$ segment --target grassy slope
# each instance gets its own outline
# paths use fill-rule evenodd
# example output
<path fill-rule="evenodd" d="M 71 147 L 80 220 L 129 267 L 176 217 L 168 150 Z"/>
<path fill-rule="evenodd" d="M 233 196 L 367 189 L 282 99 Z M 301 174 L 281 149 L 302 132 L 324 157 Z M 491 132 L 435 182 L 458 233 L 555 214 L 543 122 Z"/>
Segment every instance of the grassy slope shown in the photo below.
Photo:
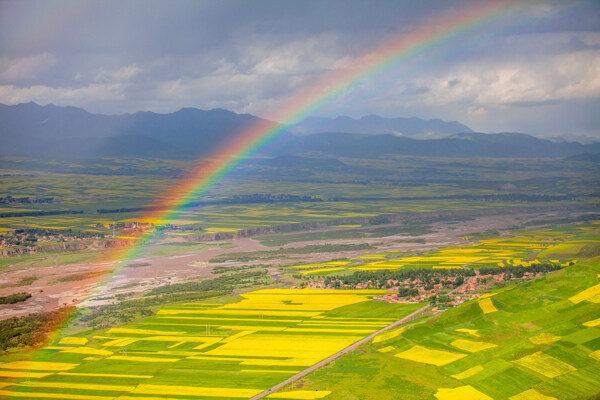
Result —
<path fill-rule="evenodd" d="M 600 326 L 588 327 L 582 324 L 600 317 L 600 308 L 597 303 L 585 301 L 575 304 L 568 298 L 599 283 L 600 259 L 596 258 L 521 285 L 493 297 L 493 302 L 500 311 L 484 314 L 475 300 L 444 313 L 438 318 L 414 324 L 401 335 L 382 342 L 368 345 L 302 381 L 303 389 L 326 389 L 335 392 L 326 399 L 376 399 L 391 398 L 414 399 L 433 399 L 439 388 L 452 388 L 469 385 L 494 399 L 506 399 L 532 388 L 545 395 L 561 399 L 586 399 L 600 391 L 600 363 L 589 354 L 600 349 Z M 399 358 L 394 356 L 411 348 L 416 344 L 434 349 L 467 354 L 464 358 L 440 367 Z M 514 361 L 540 351 L 577 369 L 551 379 Z M 456 338 L 491 343 L 497 347 L 469 354 L 450 345 Z M 459 379 L 451 377 L 479 365 L 484 369 L 470 377 Z M 531 337 L 559 339 L 553 343 L 532 343 Z M 479 338 L 456 330 L 462 328 L 478 330 Z M 385 354 L 377 350 L 390 346 L 394 348 Z"/>

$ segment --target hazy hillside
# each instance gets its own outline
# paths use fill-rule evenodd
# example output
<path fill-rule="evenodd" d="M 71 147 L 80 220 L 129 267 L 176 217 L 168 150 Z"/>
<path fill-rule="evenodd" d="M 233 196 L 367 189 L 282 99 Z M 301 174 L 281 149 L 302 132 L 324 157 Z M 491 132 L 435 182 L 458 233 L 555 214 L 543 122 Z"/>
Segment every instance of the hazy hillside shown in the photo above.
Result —
<path fill-rule="evenodd" d="M 294 148 L 294 152 L 311 151 L 318 151 L 329 154 L 352 157 L 370 157 L 385 154 L 450 157 L 532 157 L 536 158 L 551 157 L 566 157 L 584 153 L 600 153 L 600 143 L 589 144 L 585 145 L 580 143 L 555 143 L 548 140 L 536 138 L 529 135 L 516 133 L 501 133 L 495 134 L 473 133 L 458 134 L 446 138 L 426 140 L 418 140 L 390 135 L 377 135 L 351 134 L 335 132 L 316 134 L 300 138 Z"/>
<path fill-rule="evenodd" d="M 0 105 L 0 141 L 2 154 L 35 154 L 99 156 L 112 155 L 184 159 L 208 154 L 227 141 L 242 129 L 262 119 L 246 114 L 238 114 L 222 109 L 215 109 L 207 111 L 191 108 L 184 108 L 176 112 L 167 114 L 159 114 L 151 112 L 138 112 L 133 114 L 113 115 L 92 114 L 82 109 L 73 107 L 41 106 L 33 103 L 12 106 Z"/>
<path fill-rule="evenodd" d="M 40 155 L 66 157 L 122 156 L 187 160 L 207 155 L 229 142 L 246 128 L 264 119 L 247 114 L 238 114 L 222 109 L 204 110 L 185 108 L 173 113 L 161 114 L 150 112 L 138 112 L 133 114 L 109 115 L 92 114 L 82 109 L 73 107 L 41 106 L 33 103 L 12 106 L 0 105 L 0 155 Z M 585 144 L 574 142 L 554 142 L 519 133 L 506 133 L 492 134 L 476 133 L 460 123 L 437 120 L 424 121 L 418 118 L 384 118 L 372 115 L 356 120 L 348 117 L 328 118 L 309 118 L 304 123 L 290 129 L 289 136 L 280 142 L 286 145 L 274 151 L 286 155 L 296 155 L 314 151 L 335 156 L 364 157 L 376 157 L 387 154 L 452 157 L 568 157 L 585 153 L 591 154 L 600 153 L 600 142 Z M 337 130 L 323 133 L 292 136 L 292 132 L 317 130 L 333 127 Z M 418 135 L 419 140 L 398 135 Z M 423 140 L 423 135 L 432 137 Z"/>
<path fill-rule="evenodd" d="M 293 133 L 306 134 L 328 132 L 339 132 L 373 134 L 394 134 L 400 136 L 413 136 L 418 135 L 421 137 L 444 135 L 459 133 L 468 133 L 473 132 L 470 128 L 458 122 L 454 121 L 449 122 L 438 119 L 426 120 L 415 117 L 407 118 L 387 118 L 375 115 L 369 115 L 356 119 L 345 116 L 333 118 L 310 117 L 293 127 Z"/>

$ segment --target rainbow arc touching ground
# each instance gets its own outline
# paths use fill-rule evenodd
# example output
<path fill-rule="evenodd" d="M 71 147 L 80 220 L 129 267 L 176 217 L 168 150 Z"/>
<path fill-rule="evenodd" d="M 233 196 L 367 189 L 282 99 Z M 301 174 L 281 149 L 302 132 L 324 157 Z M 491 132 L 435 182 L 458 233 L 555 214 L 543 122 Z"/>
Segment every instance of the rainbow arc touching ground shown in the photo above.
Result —
<path fill-rule="evenodd" d="M 362 56 L 343 69 L 334 70 L 322 79 L 294 96 L 284 104 L 259 122 L 238 133 L 233 140 L 226 144 L 215 154 L 205 160 L 178 183 L 178 196 L 165 196 L 157 201 L 155 209 L 164 211 L 156 219 L 163 221 L 173 221 L 189 207 L 203 198 L 207 193 L 255 154 L 286 132 L 286 125 L 300 122 L 344 93 L 366 81 L 380 75 L 394 67 L 412 59 L 421 54 L 432 51 L 453 39 L 494 21 L 503 19 L 532 2 L 525 1 L 503 0 L 484 3 L 480 6 L 455 11 L 438 18 L 427 25 L 412 32 L 389 41 L 378 48 Z M 139 253 L 139 244 L 120 255 L 122 261 L 130 259 Z"/>
<path fill-rule="evenodd" d="M 190 172 L 174 186 L 175 191 L 159 198 L 151 208 L 160 214 L 153 217 L 165 224 L 175 220 L 184 212 L 200 201 L 213 189 L 231 175 L 237 169 L 250 161 L 253 155 L 266 148 L 285 133 L 288 125 L 300 122 L 340 96 L 367 81 L 376 78 L 394 68 L 413 60 L 420 55 L 437 52 L 448 53 L 443 44 L 450 44 L 452 40 L 473 32 L 496 21 L 510 25 L 512 16 L 519 10 L 532 3 L 531 1 L 502 0 L 486 2 L 476 7 L 458 9 L 432 20 L 427 24 L 409 33 L 400 35 L 358 58 L 344 68 L 333 70 L 320 80 L 294 96 L 263 119 L 236 134 L 233 139 L 210 157 L 198 161 L 198 166 Z M 107 252 L 104 261 L 116 264 L 111 274 L 100 275 L 102 280 L 87 297 L 89 298 L 102 291 L 102 286 L 132 260 L 138 258 L 153 235 L 149 234 L 138 237 L 134 244 L 115 251 Z"/>

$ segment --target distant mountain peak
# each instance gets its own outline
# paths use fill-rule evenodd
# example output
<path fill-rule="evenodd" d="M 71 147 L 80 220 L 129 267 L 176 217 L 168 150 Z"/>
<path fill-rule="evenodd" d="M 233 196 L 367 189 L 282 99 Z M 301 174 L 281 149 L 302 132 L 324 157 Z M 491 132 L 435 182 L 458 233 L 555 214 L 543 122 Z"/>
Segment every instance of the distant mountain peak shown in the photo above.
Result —
<path fill-rule="evenodd" d="M 404 117 L 388 118 L 373 114 L 370 114 L 357 119 L 346 116 L 339 116 L 334 118 L 318 117 L 309 117 L 300 123 L 293 126 L 293 132 L 300 134 L 310 134 L 328 132 L 336 132 L 370 134 L 390 134 L 409 137 L 421 135 L 431 136 L 450 135 L 460 133 L 469 133 L 473 131 L 467 126 L 455 121 L 444 121 L 440 119 L 433 119 L 427 120 L 416 117 Z"/>

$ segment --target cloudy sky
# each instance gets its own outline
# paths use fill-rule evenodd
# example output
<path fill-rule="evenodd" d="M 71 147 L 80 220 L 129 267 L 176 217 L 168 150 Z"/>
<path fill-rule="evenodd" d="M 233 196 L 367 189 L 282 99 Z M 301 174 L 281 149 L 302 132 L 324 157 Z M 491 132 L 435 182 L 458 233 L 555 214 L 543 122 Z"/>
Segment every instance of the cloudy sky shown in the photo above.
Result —
<path fill-rule="evenodd" d="M 442 23 L 446 15 L 459 14 L 492 2 L 476 0 L 363 0 L 274 0 L 220 1 L 86 0 L 59 1 L 0 0 L 0 103 L 11 104 L 33 101 L 40 104 L 73 105 L 98 113 L 122 113 L 140 111 L 171 112 L 183 107 L 220 108 L 266 117 L 306 89 L 358 63 L 386 43 L 392 42 L 430 25 Z M 371 73 L 313 111 L 316 116 L 348 115 L 353 117 L 374 114 L 390 117 L 417 117 L 457 120 L 480 132 L 517 131 L 550 136 L 567 133 L 600 136 L 600 5 L 599 1 L 533 1 L 511 13 L 501 13 L 484 23 L 468 27 L 410 57 L 401 58 L 382 71 Z"/>

